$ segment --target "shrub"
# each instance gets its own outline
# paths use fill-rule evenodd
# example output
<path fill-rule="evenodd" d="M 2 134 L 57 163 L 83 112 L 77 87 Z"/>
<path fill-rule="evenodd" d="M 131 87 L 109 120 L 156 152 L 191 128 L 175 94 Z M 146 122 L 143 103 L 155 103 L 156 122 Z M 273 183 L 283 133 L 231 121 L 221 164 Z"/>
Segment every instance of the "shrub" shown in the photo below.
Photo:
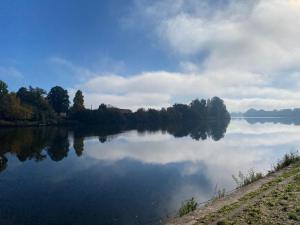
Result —
<path fill-rule="evenodd" d="M 233 175 L 232 176 L 234 180 L 238 186 L 238 187 L 242 187 L 252 183 L 262 178 L 263 176 L 263 174 L 259 172 L 255 172 L 252 168 L 248 173 L 249 174 L 245 175 L 240 171 L 238 177 L 237 177 Z"/>
<path fill-rule="evenodd" d="M 182 217 L 182 216 L 187 214 L 193 211 L 197 208 L 198 204 L 195 200 L 194 198 L 191 199 L 186 201 L 182 203 L 182 205 L 180 209 L 179 210 L 179 216 Z"/>
<path fill-rule="evenodd" d="M 225 188 L 219 189 L 217 185 L 215 187 L 214 194 L 212 200 L 215 200 L 225 197 L 226 191 L 226 189 Z"/>
<path fill-rule="evenodd" d="M 286 167 L 296 162 L 300 161 L 300 157 L 298 151 L 297 152 L 293 152 L 285 154 L 282 160 L 279 161 L 274 167 L 274 171 L 277 171 Z"/>

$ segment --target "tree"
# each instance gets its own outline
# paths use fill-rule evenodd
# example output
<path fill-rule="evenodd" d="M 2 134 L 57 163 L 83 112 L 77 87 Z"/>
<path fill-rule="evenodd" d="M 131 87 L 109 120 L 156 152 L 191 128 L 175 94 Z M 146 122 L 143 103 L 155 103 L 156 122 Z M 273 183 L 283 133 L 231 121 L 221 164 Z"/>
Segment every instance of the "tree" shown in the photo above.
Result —
<path fill-rule="evenodd" d="M 217 119 L 221 119 L 222 118 L 226 119 L 230 119 L 230 117 L 229 113 L 226 108 L 226 105 L 225 105 L 223 100 L 218 97 L 214 97 L 209 101 L 207 101 L 207 107 L 208 115 L 209 117 L 213 117 Z"/>
<path fill-rule="evenodd" d="M 206 100 L 202 99 L 200 102 L 198 99 L 196 99 L 192 101 L 190 105 L 192 111 L 194 116 L 198 119 L 202 119 L 202 120 L 206 119 Z"/>
<path fill-rule="evenodd" d="M 50 104 L 57 113 L 64 113 L 68 110 L 70 102 L 69 103 L 69 98 L 67 90 L 63 89 L 62 87 L 56 86 L 52 88 L 48 94 L 47 98 Z"/>
<path fill-rule="evenodd" d="M 29 108 L 21 105 L 20 100 L 14 93 L 10 93 L 10 94 L 5 95 L 1 98 L 0 111 L 0 119 L 9 120 L 28 120 L 32 118 L 32 110 Z"/>
<path fill-rule="evenodd" d="M 6 83 L 1 80 L 0 81 L 0 98 L 4 97 L 3 96 L 8 94 L 8 87 Z"/>
<path fill-rule="evenodd" d="M 31 108 L 33 112 L 33 119 L 35 120 L 42 121 L 43 123 L 50 118 L 54 118 L 54 112 L 52 108 L 45 97 L 46 91 L 38 87 L 34 88 L 30 86 L 29 88 L 21 87 L 17 92 L 17 97 L 20 99 L 23 106 L 27 106 Z"/>
<path fill-rule="evenodd" d="M 44 110 L 49 110 L 49 106 L 44 96 L 46 93 L 46 91 L 40 88 L 34 88 L 30 86 L 29 89 L 22 87 L 17 91 L 17 97 L 20 98 L 21 102 L 30 106 L 32 106 L 38 109 L 39 110 L 41 110 L 46 111 Z"/>
<path fill-rule="evenodd" d="M 76 113 L 76 111 L 80 111 L 85 109 L 84 104 L 84 98 L 81 90 L 78 90 L 75 95 L 74 99 L 73 100 L 73 108 L 72 108 Z"/>

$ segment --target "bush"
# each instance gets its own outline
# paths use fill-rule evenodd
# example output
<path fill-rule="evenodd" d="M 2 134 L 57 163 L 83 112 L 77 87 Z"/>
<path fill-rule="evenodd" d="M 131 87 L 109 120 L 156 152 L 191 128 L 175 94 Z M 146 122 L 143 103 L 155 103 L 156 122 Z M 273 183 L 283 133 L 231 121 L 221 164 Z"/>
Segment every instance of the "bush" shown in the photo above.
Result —
<path fill-rule="evenodd" d="M 180 209 L 179 210 L 179 216 L 182 217 L 182 216 L 187 214 L 193 211 L 197 208 L 198 204 L 195 200 L 194 198 L 191 199 L 186 201 L 182 203 L 182 205 Z"/>

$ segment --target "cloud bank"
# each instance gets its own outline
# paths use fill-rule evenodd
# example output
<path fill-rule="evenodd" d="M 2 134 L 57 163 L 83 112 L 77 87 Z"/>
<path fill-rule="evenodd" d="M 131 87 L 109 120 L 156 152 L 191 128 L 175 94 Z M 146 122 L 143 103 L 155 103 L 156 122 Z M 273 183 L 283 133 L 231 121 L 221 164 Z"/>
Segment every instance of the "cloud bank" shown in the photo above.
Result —
<path fill-rule="evenodd" d="M 230 111 L 243 111 L 250 107 L 264 108 L 269 109 L 275 108 L 300 107 L 300 78 L 300 29 L 300 0 L 260 0 L 251 1 L 230 0 L 226 1 L 166 0 L 160 1 L 136 1 L 131 14 L 126 16 L 126 22 L 130 29 L 145 29 L 155 38 L 150 39 L 165 49 L 167 54 L 175 55 L 181 68 L 177 73 L 165 71 L 147 71 L 124 77 L 118 74 L 98 74 L 86 79 L 75 87 L 84 91 L 88 105 L 97 105 L 101 102 L 135 109 L 139 107 L 161 107 L 180 101 L 185 102 L 197 97 L 210 97 L 217 95 L 225 99 Z"/>

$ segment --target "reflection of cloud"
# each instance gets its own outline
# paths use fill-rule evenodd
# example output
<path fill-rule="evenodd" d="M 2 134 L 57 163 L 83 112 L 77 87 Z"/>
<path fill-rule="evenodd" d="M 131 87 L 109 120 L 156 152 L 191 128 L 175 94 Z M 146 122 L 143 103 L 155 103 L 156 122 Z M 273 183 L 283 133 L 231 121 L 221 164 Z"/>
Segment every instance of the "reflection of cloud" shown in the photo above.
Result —
<path fill-rule="evenodd" d="M 85 154 L 95 159 L 113 162 L 117 162 L 121 160 L 130 158 L 148 164 L 164 165 L 185 163 L 181 170 L 182 176 L 190 176 L 198 173 L 203 170 L 204 165 L 207 176 L 211 179 L 213 184 L 232 184 L 231 174 L 237 174 L 239 170 L 246 172 L 248 169 L 253 168 L 259 171 L 265 171 L 271 168 L 271 165 L 277 161 L 284 153 L 293 150 L 298 144 L 300 131 L 298 127 L 279 124 L 259 124 L 251 125 L 244 121 L 233 120 L 224 138 L 217 142 L 208 139 L 204 141 L 195 141 L 188 137 L 176 138 L 168 134 L 162 135 L 160 132 L 156 133 L 150 133 L 139 138 L 137 131 L 131 131 L 127 133 L 123 133 L 118 136 L 111 142 L 104 144 L 90 140 L 85 140 Z M 258 134 L 253 131 L 258 130 Z"/>

